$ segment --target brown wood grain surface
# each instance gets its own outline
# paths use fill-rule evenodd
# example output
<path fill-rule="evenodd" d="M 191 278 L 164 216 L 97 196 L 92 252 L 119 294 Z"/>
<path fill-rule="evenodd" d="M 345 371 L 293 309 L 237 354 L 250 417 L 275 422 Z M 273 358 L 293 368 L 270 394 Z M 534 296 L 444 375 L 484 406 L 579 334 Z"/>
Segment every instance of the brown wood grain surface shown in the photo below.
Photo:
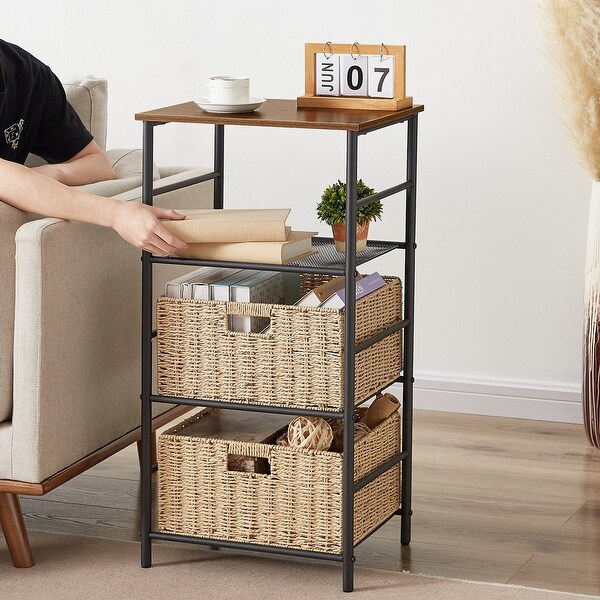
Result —
<path fill-rule="evenodd" d="M 251 113 L 225 114 L 210 113 L 203 110 L 194 101 L 138 113 L 134 116 L 136 120 L 160 123 L 174 122 L 272 127 L 341 130 L 361 132 L 388 124 L 399 123 L 424 110 L 424 106 L 418 105 L 399 111 L 385 111 L 350 109 L 346 110 L 333 109 L 297 108 L 296 100 L 286 99 L 268 99 L 260 108 Z"/>

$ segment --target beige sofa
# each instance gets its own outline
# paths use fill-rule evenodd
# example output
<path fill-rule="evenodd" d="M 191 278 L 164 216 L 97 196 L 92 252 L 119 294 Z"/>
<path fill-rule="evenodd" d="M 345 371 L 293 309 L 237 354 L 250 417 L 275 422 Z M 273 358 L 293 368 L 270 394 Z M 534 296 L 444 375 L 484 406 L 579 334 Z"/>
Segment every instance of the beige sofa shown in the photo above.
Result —
<path fill-rule="evenodd" d="M 114 231 L 101 227 L 26 214 L 0 201 L 0 481 L 0 520 L 15 567 L 33 565 L 17 494 L 41 495 L 140 438 L 140 252 L 123 241 Z M 103 150 L 106 138 L 107 85 L 105 80 L 88 78 L 64 84 L 68 97 Z M 112 150 L 107 152 L 119 179 L 86 186 L 90 192 L 127 201 L 141 201 L 141 152 Z M 194 207 L 213 207 L 212 183 L 203 183 L 157 196 L 155 204 L 177 208 Z M 155 189 L 205 173 L 209 170 L 155 169 Z M 172 418 L 176 409 L 155 418 L 155 428 Z"/>

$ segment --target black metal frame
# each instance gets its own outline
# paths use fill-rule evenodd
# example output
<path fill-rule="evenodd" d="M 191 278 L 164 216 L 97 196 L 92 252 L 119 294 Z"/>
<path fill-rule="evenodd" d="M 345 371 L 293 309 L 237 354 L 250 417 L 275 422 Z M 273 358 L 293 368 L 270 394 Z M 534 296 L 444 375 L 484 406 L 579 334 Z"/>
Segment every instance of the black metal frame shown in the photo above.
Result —
<path fill-rule="evenodd" d="M 384 125 L 360 132 L 347 131 L 346 152 L 347 209 L 346 220 L 346 253 L 343 265 L 325 266 L 309 259 L 290 265 L 279 265 L 155 257 L 144 251 L 142 255 L 142 379 L 141 402 L 142 424 L 141 511 L 141 567 L 151 567 L 151 539 L 158 539 L 264 552 L 343 562 L 343 591 L 353 591 L 354 543 L 354 493 L 397 464 L 402 461 L 401 507 L 395 514 L 401 515 L 401 545 L 410 544 L 411 524 L 413 390 L 415 242 L 416 220 L 417 131 L 418 117 L 417 113 L 405 119 L 408 123 L 406 181 L 363 200 L 357 201 L 358 136 L 388 126 Z M 282 271 L 344 274 L 346 278 L 344 381 L 344 412 L 256 405 L 198 399 L 167 397 L 152 394 L 152 317 L 152 263 L 169 263 L 195 265 L 216 265 Z M 343 554 L 332 554 L 155 532 L 151 530 L 152 466 L 151 462 L 152 406 L 154 402 L 295 415 L 309 415 L 344 419 L 343 478 Z M 402 192 L 406 192 L 405 242 L 376 242 L 369 245 L 380 246 L 377 256 L 394 249 L 405 249 L 404 287 L 404 319 L 359 345 L 355 344 L 355 326 L 356 312 L 355 279 L 358 263 L 356 253 L 356 207 Z M 359 481 L 354 482 L 354 442 L 353 417 L 355 410 L 354 386 L 356 354 L 399 329 L 404 329 L 404 374 L 397 380 L 403 382 L 402 423 L 402 451 Z M 223 208 L 224 124 L 215 124 L 214 147 L 214 172 L 155 193 L 153 189 L 152 167 L 153 161 L 153 129 L 158 124 L 147 120 L 143 125 L 143 172 L 142 201 L 152 206 L 154 195 L 210 179 L 214 180 L 214 208 Z M 318 243 L 322 244 L 328 241 L 320 238 Z"/>

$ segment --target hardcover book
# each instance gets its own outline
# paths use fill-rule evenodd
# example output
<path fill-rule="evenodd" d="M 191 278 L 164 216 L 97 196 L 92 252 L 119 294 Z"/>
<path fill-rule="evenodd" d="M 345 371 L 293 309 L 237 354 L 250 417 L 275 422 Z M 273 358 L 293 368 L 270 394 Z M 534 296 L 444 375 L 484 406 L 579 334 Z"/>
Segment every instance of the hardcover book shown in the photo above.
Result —
<path fill-rule="evenodd" d="M 213 271 L 184 284 L 184 286 L 188 286 L 191 288 L 189 298 L 197 300 L 211 300 L 211 284 L 215 283 L 241 271 L 241 269 L 227 268 L 214 268 Z"/>
<path fill-rule="evenodd" d="M 312 238 L 317 232 L 290 231 L 286 241 L 274 241 L 227 243 L 191 243 L 186 249 L 178 251 L 176 255 L 181 257 L 211 260 L 252 262 L 270 264 L 286 264 L 317 253 L 312 246 Z"/>
<path fill-rule="evenodd" d="M 182 209 L 176 211 L 187 216 L 185 220 L 160 220 L 164 227 L 184 241 L 191 243 L 247 242 L 254 241 L 285 241 L 287 237 L 285 222 L 291 209 L 221 209 L 217 210 L 209 209 Z"/>
<path fill-rule="evenodd" d="M 215 282 L 210 285 L 210 296 L 212 300 L 223 301 L 228 301 L 232 300 L 231 295 L 231 290 L 232 286 L 251 276 L 254 276 L 261 271 L 255 270 L 248 270 L 244 269 L 237 272 L 230 276 Z"/>
<path fill-rule="evenodd" d="M 230 297 L 231 301 L 273 304 L 281 304 L 284 300 L 283 277 L 281 272 L 260 271 L 230 287 Z M 269 319 L 264 317 L 257 317 L 246 315 L 232 315 L 230 319 L 230 330 L 244 332 L 259 332 L 269 325 Z"/>
<path fill-rule="evenodd" d="M 187 282 L 200 275 L 206 270 L 206 266 L 176 278 L 167 282 L 165 288 L 165 295 L 171 297 L 178 298 L 182 298 L 184 286 Z"/>
<path fill-rule="evenodd" d="M 189 299 L 194 298 L 193 291 L 198 286 L 203 286 L 212 283 L 241 271 L 241 269 L 208 267 L 202 267 L 191 272 L 174 279 L 167 282 L 165 288 L 165 295 L 177 298 L 185 298 Z M 210 299 L 207 293 L 207 296 L 199 299 Z"/>

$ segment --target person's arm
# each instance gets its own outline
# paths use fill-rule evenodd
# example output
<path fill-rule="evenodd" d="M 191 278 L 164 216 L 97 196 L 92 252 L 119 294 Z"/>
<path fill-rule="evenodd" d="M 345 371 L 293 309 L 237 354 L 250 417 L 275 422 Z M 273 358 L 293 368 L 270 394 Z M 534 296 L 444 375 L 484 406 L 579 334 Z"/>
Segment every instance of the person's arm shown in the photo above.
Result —
<path fill-rule="evenodd" d="M 92 141 L 67 162 L 56 164 L 46 164 L 33 168 L 44 175 L 69 186 L 82 185 L 102 181 L 116 179 L 116 175 L 113 169 L 105 155 L 95 141 Z"/>
<path fill-rule="evenodd" d="M 184 248 L 188 245 L 171 233 L 160 223 L 159 219 L 182 219 L 186 217 L 170 209 L 163 209 L 132 202 L 125 202 L 93 195 L 73 189 L 22 165 L 0 159 L 0 200 L 22 210 L 51 217 L 55 217 L 100 225 L 113 228 L 121 237 L 133 245 L 158 255 L 167 255 Z"/>

